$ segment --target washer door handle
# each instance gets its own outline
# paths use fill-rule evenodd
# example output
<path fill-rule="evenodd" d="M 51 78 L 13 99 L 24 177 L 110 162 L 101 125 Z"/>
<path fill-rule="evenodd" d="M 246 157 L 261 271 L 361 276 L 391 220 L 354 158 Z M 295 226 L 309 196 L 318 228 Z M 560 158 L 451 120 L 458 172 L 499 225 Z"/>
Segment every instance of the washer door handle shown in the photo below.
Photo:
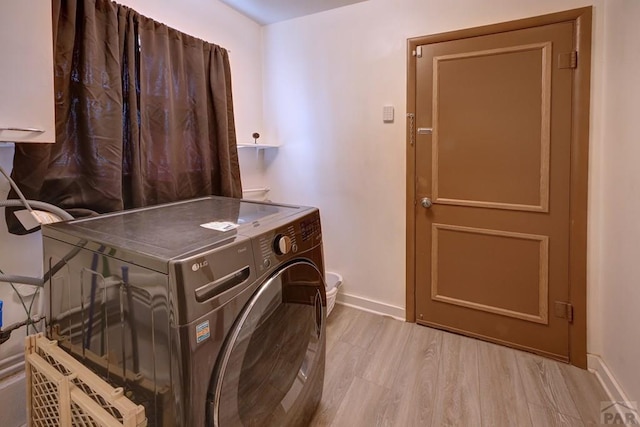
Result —
<path fill-rule="evenodd" d="M 214 281 L 206 284 L 196 289 L 195 292 L 196 301 L 202 303 L 217 295 L 243 283 L 247 281 L 250 276 L 250 267 L 246 266 Z"/>
<path fill-rule="evenodd" d="M 320 338 L 321 333 L 322 329 L 322 324 L 324 320 L 323 312 L 322 299 L 319 289 L 316 293 L 314 305 L 315 305 L 315 325 L 317 337 Z"/>

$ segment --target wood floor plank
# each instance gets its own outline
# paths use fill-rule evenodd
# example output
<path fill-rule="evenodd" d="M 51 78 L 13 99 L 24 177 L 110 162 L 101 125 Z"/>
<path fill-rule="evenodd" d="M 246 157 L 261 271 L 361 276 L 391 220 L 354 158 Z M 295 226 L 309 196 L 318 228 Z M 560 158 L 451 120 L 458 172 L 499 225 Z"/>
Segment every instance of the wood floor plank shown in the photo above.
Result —
<path fill-rule="evenodd" d="M 323 397 L 320 405 L 311 424 L 313 426 L 330 426 L 352 382 L 356 375 L 357 368 L 364 358 L 365 350 L 361 348 L 339 340 L 335 345 L 332 350 L 327 352 Z"/>
<path fill-rule="evenodd" d="M 390 420 L 390 424 L 396 426 L 413 426 L 430 427 L 433 416 L 435 401 L 440 349 L 443 332 L 432 328 L 412 325 L 409 338 L 405 346 L 401 351 L 403 358 L 398 368 L 392 387 L 392 403 L 388 408 L 385 419 Z"/>
<path fill-rule="evenodd" d="M 500 427 L 531 427 L 531 420 L 514 350 L 494 344 L 478 341 L 478 363 L 481 417 L 483 426 Z"/>
<path fill-rule="evenodd" d="M 366 380 L 388 388 L 391 388 L 397 374 L 399 364 L 404 362 L 407 355 L 399 350 L 405 347 L 410 335 L 413 325 L 409 323 L 400 321 L 389 317 L 383 317 L 383 321 L 373 342 L 368 349 L 366 355 L 368 362 L 365 370 L 361 376 Z"/>
<path fill-rule="evenodd" d="M 528 426 L 537 427 L 591 425 L 599 420 L 599 401 L 607 398 L 594 376 L 577 368 L 537 356 L 414 324 L 398 322 L 345 306 L 337 306 L 327 323 L 327 340 L 332 343 L 328 351 L 323 398 L 312 426 L 353 427 L 388 426 L 393 427 L 431 427 L 450 426 L 473 427 Z"/>
<path fill-rule="evenodd" d="M 580 415 L 572 399 L 560 370 L 558 362 L 535 355 L 522 352 L 517 352 L 517 359 L 527 400 L 530 403 L 551 409 L 555 412 L 575 418 L 580 418 Z"/>
<path fill-rule="evenodd" d="M 444 334 L 440 354 L 435 405 L 432 426 L 481 426 L 481 420 L 477 356 L 477 341 L 472 339 L 452 334 Z"/>
<path fill-rule="evenodd" d="M 610 400 L 594 373 L 569 365 L 560 364 L 559 366 L 569 392 L 585 425 L 600 425 L 600 404 L 604 401 Z"/>
<path fill-rule="evenodd" d="M 533 427 L 585 427 L 581 419 L 572 417 L 564 414 L 559 413 L 547 407 L 529 403 L 529 410 L 531 417 Z"/>
<path fill-rule="evenodd" d="M 335 344 L 350 325 L 354 318 L 358 310 L 344 306 L 340 304 L 336 304 L 330 315 L 327 318 L 327 337 L 326 344 L 327 352 L 330 352 Z"/>
<path fill-rule="evenodd" d="M 368 349 L 375 337 L 383 322 L 383 316 L 377 315 L 367 312 L 359 310 L 355 310 L 353 317 L 344 331 L 340 336 L 340 340 L 347 342 L 365 349 Z"/>
<path fill-rule="evenodd" d="M 331 426 L 343 426 L 347 427 L 358 426 L 363 426 L 372 427 L 377 426 L 390 425 L 383 420 L 390 401 L 389 389 L 355 376 L 343 401 L 338 410 L 334 420 Z"/>

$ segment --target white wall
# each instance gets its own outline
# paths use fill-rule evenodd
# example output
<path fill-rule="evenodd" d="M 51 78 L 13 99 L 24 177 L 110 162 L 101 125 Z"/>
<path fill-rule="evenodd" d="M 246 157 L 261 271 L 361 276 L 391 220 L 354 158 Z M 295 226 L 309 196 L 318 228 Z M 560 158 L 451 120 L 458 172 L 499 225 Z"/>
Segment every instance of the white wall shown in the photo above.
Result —
<path fill-rule="evenodd" d="M 128 6 L 149 17 L 182 31 L 229 49 L 232 73 L 236 127 L 239 142 L 252 142 L 251 135 L 254 131 L 262 132 L 262 38 L 260 26 L 217 0 L 198 1 L 186 0 L 179 2 L 168 0 L 119 0 L 118 2 Z M 11 341 L 0 346 L 0 401 L 2 405 L 0 412 L 0 426 L 7 427 L 22 425 L 25 419 L 25 405 L 24 380 L 6 377 L 22 351 L 24 334 L 24 328 L 11 335 Z M 40 233 L 21 237 L 7 234 L 3 218 L 0 222 L 0 269 L 15 274 L 42 276 L 42 254 Z M 243 187 L 265 185 L 262 176 L 266 163 L 251 150 L 240 154 Z M 4 325 L 25 319 L 24 312 L 15 294 L 8 285 L 0 282 L 0 299 L 4 300 Z M 0 164 L 10 172 L 13 156 L 13 147 L 0 145 Z M 4 177 L 0 177 L 0 199 L 5 199 L 9 187 Z M 35 306 L 40 307 L 37 300 Z"/>
<path fill-rule="evenodd" d="M 407 38 L 511 20 L 591 5 L 589 0 L 494 0 L 490 1 L 468 0 L 449 1 L 433 0 L 370 0 L 347 7 L 267 26 L 264 32 L 265 54 L 265 127 L 282 145 L 272 167 L 266 171 L 268 180 L 274 183 L 272 200 L 320 206 L 322 216 L 327 267 L 343 274 L 345 279 L 341 299 L 403 318 L 405 305 L 405 178 L 406 48 Z M 395 105 L 395 123 L 382 123 L 382 107 L 386 104 Z M 596 37 L 594 48 L 599 55 L 599 41 Z"/>
<path fill-rule="evenodd" d="M 603 153 L 604 158 L 602 178 L 604 188 L 602 228 L 601 289 L 602 309 L 602 356 L 620 384 L 631 400 L 640 401 L 640 261 L 638 247 L 640 240 L 640 83 L 637 76 L 640 65 L 640 50 L 637 45 L 640 38 L 640 3 L 636 0 L 608 0 L 604 3 L 606 8 L 605 37 L 605 100 L 604 104 Z"/>
<path fill-rule="evenodd" d="M 26 332 L 24 327 L 12 333 L 10 340 L 0 346 L 0 400 L 3 408 L 0 412 L 0 426 L 13 426 L 23 422 L 25 418 L 25 399 L 23 375 L 19 365 L 23 349 Z M 0 269 L 6 273 L 38 277 L 42 276 L 42 260 L 41 237 L 39 232 L 26 236 L 14 236 L 7 233 L 4 218 L 4 210 L 0 208 Z M 4 301 L 3 314 L 3 323 L 5 327 L 25 319 L 26 315 L 16 293 L 11 288 L 8 284 L 0 282 L 0 300 Z M 8 173 L 11 169 L 13 154 L 13 147 L 5 144 L 0 144 L 0 164 Z M 28 308 L 32 300 L 34 288 L 26 285 L 15 285 L 24 296 L 25 302 Z M 9 191 L 9 185 L 4 176 L 0 175 L 0 200 L 4 200 Z M 42 299 L 38 298 L 34 303 L 33 314 L 42 313 Z"/>

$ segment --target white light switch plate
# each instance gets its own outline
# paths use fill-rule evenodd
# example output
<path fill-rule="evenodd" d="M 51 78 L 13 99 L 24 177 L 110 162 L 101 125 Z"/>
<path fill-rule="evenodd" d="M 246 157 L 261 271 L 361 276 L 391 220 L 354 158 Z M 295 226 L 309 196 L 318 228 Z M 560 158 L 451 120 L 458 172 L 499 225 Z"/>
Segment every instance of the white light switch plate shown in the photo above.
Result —
<path fill-rule="evenodd" d="M 388 106 L 383 106 L 383 121 L 386 123 L 390 123 L 394 121 L 394 107 L 392 106 L 386 105 Z"/>

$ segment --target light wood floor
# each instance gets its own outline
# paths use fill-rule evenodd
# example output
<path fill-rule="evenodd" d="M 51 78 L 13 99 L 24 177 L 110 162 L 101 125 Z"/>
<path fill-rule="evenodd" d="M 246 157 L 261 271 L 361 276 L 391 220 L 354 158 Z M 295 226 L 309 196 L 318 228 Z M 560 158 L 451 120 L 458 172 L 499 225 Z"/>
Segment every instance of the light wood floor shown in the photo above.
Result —
<path fill-rule="evenodd" d="M 328 319 L 327 342 L 327 365 L 323 398 L 313 421 L 312 426 L 356 427 L 361 426 L 439 427 L 446 426 L 537 427 L 599 425 L 600 401 L 609 400 L 594 375 L 581 369 L 523 352 L 342 306 L 337 304 Z"/>

